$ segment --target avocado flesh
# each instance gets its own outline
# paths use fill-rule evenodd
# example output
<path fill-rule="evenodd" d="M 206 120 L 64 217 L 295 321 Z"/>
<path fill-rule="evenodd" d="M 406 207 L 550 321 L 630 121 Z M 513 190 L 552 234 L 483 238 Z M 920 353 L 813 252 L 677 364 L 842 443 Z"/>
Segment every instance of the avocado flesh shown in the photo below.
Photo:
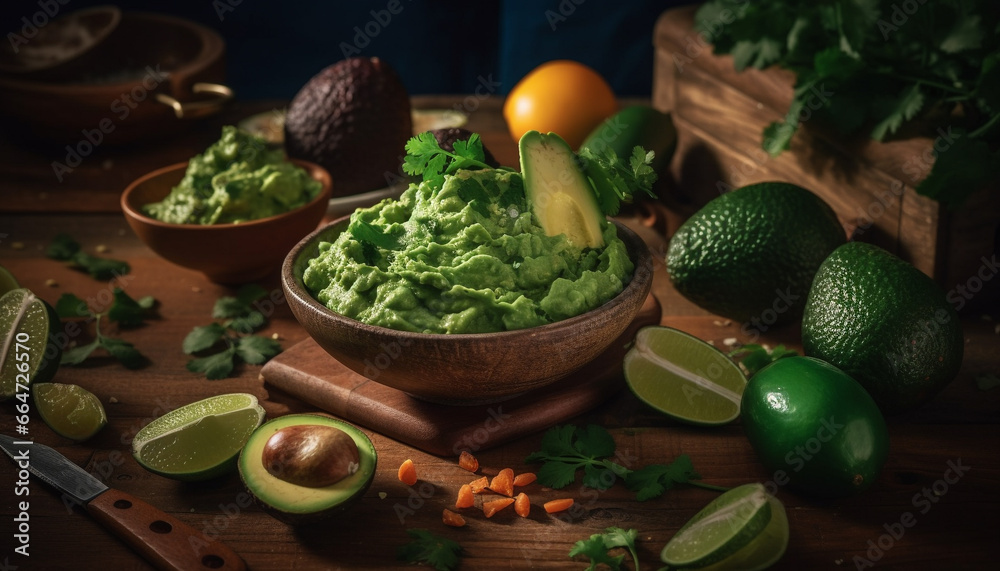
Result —
<path fill-rule="evenodd" d="M 253 433 L 242 450 L 239 460 L 239 473 L 247 489 L 262 507 L 277 518 L 292 523 L 299 523 L 327 517 L 351 501 L 364 495 L 373 479 L 377 462 L 377 455 L 374 447 L 365 434 L 352 425 L 326 416 L 315 414 L 293 414 L 277 418 L 264 424 Z M 339 429 L 351 436 L 359 450 L 359 469 L 353 474 L 331 485 L 317 488 L 302 486 L 281 480 L 268 472 L 262 462 L 263 451 L 269 438 L 277 431 L 293 425 L 325 425 Z"/>
<path fill-rule="evenodd" d="M 529 131 L 522 136 L 519 142 L 520 162 L 528 204 L 538 223 L 550 237 L 565 234 L 569 241 L 580 248 L 599 248 L 605 246 L 601 230 L 604 218 L 589 184 L 578 166 L 574 155 L 568 144 L 555 133 L 542 134 L 537 131 Z"/>

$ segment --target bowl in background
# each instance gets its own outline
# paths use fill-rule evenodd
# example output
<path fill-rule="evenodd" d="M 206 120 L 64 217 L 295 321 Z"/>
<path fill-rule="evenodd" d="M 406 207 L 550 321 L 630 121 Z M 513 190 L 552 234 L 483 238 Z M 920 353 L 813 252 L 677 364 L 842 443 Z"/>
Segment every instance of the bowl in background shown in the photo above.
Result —
<path fill-rule="evenodd" d="M 622 292 L 598 308 L 577 316 L 550 324 L 513 331 L 473 334 L 438 334 L 405 332 L 366 324 L 331 311 L 312 296 L 303 283 L 302 277 L 309 260 L 317 255 L 319 242 L 332 242 L 348 225 L 350 217 L 343 217 L 315 231 L 300 242 L 288 253 L 281 270 L 282 287 L 293 314 L 314 340 L 331 356 L 360 375 L 426 401 L 452 405 L 470 405 L 502 401 L 556 382 L 593 360 L 623 333 L 636 316 L 646 300 L 652 284 L 652 256 L 642 239 L 622 224 L 614 222 L 635 266 L 632 279 Z"/>
<path fill-rule="evenodd" d="M 188 162 L 179 163 L 153 171 L 130 184 L 122 194 L 121 207 L 128 223 L 140 240 L 156 253 L 171 263 L 201 272 L 214 282 L 226 284 L 238 284 L 262 278 L 278 270 L 289 250 L 307 234 L 314 230 L 325 215 L 332 188 L 330 176 L 322 167 L 305 161 L 291 160 L 323 185 L 320 193 L 309 203 L 291 211 L 267 218 L 235 224 L 220 224 L 210 225 L 166 223 L 147 216 L 141 211 L 144 205 L 162 200 L 184 177 Z"/>

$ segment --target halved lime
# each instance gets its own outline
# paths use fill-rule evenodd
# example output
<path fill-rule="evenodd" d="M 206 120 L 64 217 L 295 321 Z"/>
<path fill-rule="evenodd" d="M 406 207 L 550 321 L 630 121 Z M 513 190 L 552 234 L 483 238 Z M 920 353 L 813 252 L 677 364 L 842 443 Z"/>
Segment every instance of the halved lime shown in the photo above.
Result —
<path fill-rule="evenodd" d="M 17 288 L 6 293 L 0 299 L 0 384 L 0 401 L 9 399 L 20 391 L 27 398 L 28 387 L 33 383 L 50 381 L 58 369 L 63 347 L 54 339 L 54 333 L 61 322 L 51 305 L 24 288 Z"/>
<path fill-rule="evenodd" d="M 235 469 L 237 457 L 251 434 L 264 420 L 265 413 L 255 396 L 244 393 L 233 393 L 210 397 L 173 410 L 149 423 L 138 432 L 132 442 L 133 457 L 146 469 L 166 477 L 187 481 L 203 480 L 219 476 Z"/>
<path fill-rule="evenodd" d="M 35 405 L 43 421 L 58 434 L 76 441 L 84 441 L 93 436 L 107 424 L 107 416 L 99 399 L 92 393 L 77 385 L 56 383 L 35 383 L 32 389 Z"/>
<path fill-rule="evenodd" d="M 761 533 L 747 544 L 732 555 L 714 564 L 703 567 L 699 567 L 699 571 L 722 571 L 727 570 L 750 571 L 760 571 L 768 568 L 776 563 L 785 553 L 789 540 L 789 526 L 786 512 L 782 503 L 773 496 L 769 496 L 768 500 L 771 505 L 771 520 Z"/>
<path fill-rule="evenodd" d="M 0 265 L 0 296 L 14 289 L 18 289 L 20 286 L 14 276 L 7 269 Z"/>
<path fill-rule="evenodd" d="M 772 505 L 769 501 L 769 495 L 762 484 L 752 483 L 736 487 L 724 493 L 710 503 L 687 522 L 664 547 L 661 553 L 661 560 L 673 568 L 700 568 L 723 560 L 735 554 L 761 534 L 772 519 Z"/>
<path fill-rule="evenodd" d="M 662 326 L 648 326 L 639 330 L 632 346 L 624 358 L 624 373 L 628 386 L 639 399 L 655 409 L 677 420 L 698 425 L 718 425 L 730 422 L 739 416 L 741 398 L 746 385 L 746 377 L 734 362 L 710 344 L 680 330 Z"/>

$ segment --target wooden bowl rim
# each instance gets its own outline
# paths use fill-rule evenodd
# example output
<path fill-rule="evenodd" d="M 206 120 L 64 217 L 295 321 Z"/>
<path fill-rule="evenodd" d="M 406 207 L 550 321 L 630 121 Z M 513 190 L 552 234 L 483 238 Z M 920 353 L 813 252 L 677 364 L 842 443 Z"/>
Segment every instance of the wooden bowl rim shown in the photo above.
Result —
<path fill-rule="evenodd" d="M 277 220 L 295 216 L 313 208 L 317 202 L 329 201 L 332 191 L 332 180 L 327 170 L 315 163 L 297 159 L 287 159 L 292 163 L 305 169 L 313 179 L 319 181 L 322 186 L 320 192 L 309 202 L 292 210 L 269 217 L 239 223 L 207 224 L 180 224 L 161 221 L 144 214 L 141 209 L 142 205 L 133 205 L 133 195 L 137 188 L 153 179 L 172 174 L 186 169 L 190 161 L 186 161 L 159 168 L 144 175 L 130 183 L 123 192 L 120 199 L 120 205 L 126 216 L 141 224 L 154 227 L 191 231 L 220 231 L 231 228 L 251 228 L 268 224 Z"/>
<path fill-rule="evenodd" d="M 411 342 L 441 342 L 453 344 L 507 339 L 526 336 L 539 336 L 560 331 L 592 320 L 595 315 L 611 312 L 637 295 L 646 296 L 653 277 L 652 256 L 645 242 L 633 231 L 617 220 L 609 219 L 617 228 L 619 236 L 630 250 L 634 251 L 632 280 L 614 297 L 597 307 L 581 314 L 551 323 L 515 330 L 480 333 L 422 333 L 399 330 L 368 324 L 332 311 L 313 297 L 305 287 L 301 276 L 295 275 L 294 269 L 297 259 L 319 236 L 348 221 L 351 214 L 337 219 L 313 231 L 292 248 L 286 257 L 281 269 L 281 282 L 293 299 L 328 323 L 333 322 L 362 331 L 367 335 L 405 339 Z"/>

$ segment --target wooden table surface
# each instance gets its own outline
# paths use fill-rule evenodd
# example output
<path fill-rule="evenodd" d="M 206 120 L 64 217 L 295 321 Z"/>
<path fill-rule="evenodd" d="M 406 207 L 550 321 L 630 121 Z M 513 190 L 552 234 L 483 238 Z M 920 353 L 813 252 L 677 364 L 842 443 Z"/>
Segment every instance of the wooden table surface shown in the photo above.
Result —
<path fill-rule="evenodd" d="M 717 495 L 713 491 L 684 486 L 642 504 L 620 485 L 599 493 L 576 484 L 562 491 L 530 488 L 536 503 L 531 518 L 521 519 L 508 510 L 489 520 L 470 512 L 465 529 L 442 526 L 441 509 L 452 506 L 458 487 L 471 479 L 451 457 L 432 456 L 367 429 L 380 456 L 376 478 L 364 498 L 345 516 L 300 528 L 288 527 L 246 502 L 238 475 L 200 484 L 185 484 L 148 473 L 130 457 L 130 440 L 141 426 L 169 410 L 211 395 L 242 391 L 258 395 L 270 417 L 315 409 L 260 381 L 257 366 L 242 366 L 232 378 L 213 382 L 187 371 L 180 343 L 190 328 L 210 322 L 213 302 L 233 291 L 159 259 L 132 234 L 118 210 L 118 195 L 127 183 L 150 169 L 189 158 L 217 138 L 220 125 L 282 105 L 274 102 L 241 102 L 176 139 L 122 149 L 100 148 L 60 183 L 50 168 L 59 151 L 27 147 L 7 139 L 0 144 L 0 261 L 27 287 L 52 304 L 65 292 L 100 301 L 117 284 L 135 298 L 151 294 L 160 301 L 158 316 L 143 327 L 119 333 L 152 360 L 148 367 L 131 372 L 107 357 L 93 357 L 80 366 L 61 368 L 54 381 L 81 385 L 99 396 L 107 411 L 110 424 L 88 443 L 75 444 L 54 434 L 36 415 L 31 418 L 30 437 L 51 445 L 110 485 L 139 497 L 232 547 L 254 569 L 367 569 L 412 568 L 395 560 L 395 548 L 407 541 L 407 528 L 426 528 L 456 540 L 466 549 L 460 569 L 583 569 L 587 564 L 567 557 L 571 544 L 611 525 L 638 529 L 641 568 L 658 569 L 660 549 L 686 520 Z M 994 564 L 1000 551 L 1000 459 L 1000 389 L 981 390 L 974 379 L 982 374 L 1000 372 L 996 323 L 975 315 L 965 317 L 966 355 L 960 375 L 935 401 L 912 413 L 889 419 L 890 455 L 880 479 L 864 495 L 833 501 L 817 501 L 779 487 L 776 493 L 788 508 L 792 541 L 778 569 L 898 568 L 903 569 L 975 569 Z M 688 454 L 705 482 L 725 486 L 772 479 L 753 453 L 738 423 L 716 428 L 694 428 L 665 419 L 635 399 L 624 386 L 614 398 L 572 421 L 608 426 L 625 458 L 635 466 L 672 461 L 678 454 Z M 0 569 L 144 569 L 148 564 L 81 511 L 67 509 L 53 490 L 34 480 L 30 488 L 30 559 L 13 552 L 16 506 L 14 464 L 0 458 Z M 657 259 L 654 292 L 663 307 L 662 322 L 720 344 L 727 338 L 748 341 L 738 328 L 696 308 L 671 289 L 662 263 L 666 237 L 639 217 L 625 217 L 647 239 Z M 43 249 L 57 232 L 69 232 L 90 251 L 103 244 L 107 256 L 128 260 L 133 271 L 116 284 L 96 281 L 44 256 Z M 516 146 L 503 128 L 499 98 L 464 99 L 470 128 L 479 132 L 502 164 L 516 164 Z M 476 452 L 485 475 L 506 467 L 526 472 L 525 456 L 540 448 L 540 433 Z M 284 304 L 278 304 L 263 335 L 276 334 L 286 349 L 307 336 Z M 546 516 L 538 503 L 550 497 L 575 496 L 579 508 L 561 517 Z M 408 457 L 418 465 L 422 484 L 411 489 L 396 479 L 396 468 Z M 800 347 L 795 327 L 769 331 L 762 341 Z M 463 98 L 415 97 L 416 107 L 462 107 Z M 0 433 L 13 434 L 14 405 L 0 403 Z M 916 525 L 904 528 L 897 523 L 912 516 Z M 273 276 L 262 285 L 279 288 Z M 949 468 L 963 466 L 960 476 Z"/>

